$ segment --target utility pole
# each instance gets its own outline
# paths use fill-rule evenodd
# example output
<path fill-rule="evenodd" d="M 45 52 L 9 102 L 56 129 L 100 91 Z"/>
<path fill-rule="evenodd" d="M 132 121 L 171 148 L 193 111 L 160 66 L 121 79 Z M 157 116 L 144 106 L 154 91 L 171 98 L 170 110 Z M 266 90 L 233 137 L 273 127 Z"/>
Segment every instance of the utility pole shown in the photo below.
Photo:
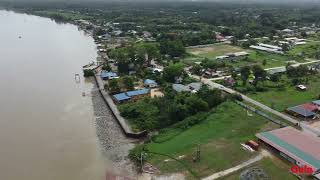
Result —
<path fill-rule="evenodd" d="M 141 172 L 143 172 L 143 152 L 141 152 L 140 157 L 140 162 L 141 168 Z"/>
<path fill-rule="evenodd" d="M 200 144 L 198 144 L 197 149 L 197 162 L 200 162 Z"/>

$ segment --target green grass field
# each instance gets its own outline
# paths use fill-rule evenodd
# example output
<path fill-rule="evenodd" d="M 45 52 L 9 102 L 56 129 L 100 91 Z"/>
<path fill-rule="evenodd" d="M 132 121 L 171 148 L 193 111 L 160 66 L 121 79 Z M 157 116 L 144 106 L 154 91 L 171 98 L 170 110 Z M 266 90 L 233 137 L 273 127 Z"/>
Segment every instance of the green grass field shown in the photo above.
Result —
<path fill-rule="evenodd" d="M 315 58 L 316 55 L 320 48 L 320 42 L 308 42 L 304 45 L 300 45 L 296 46 L 288 52 L 288 55 L 290 55 L 294 57 L 299 57 Z M 303 56 L 300 56 L 300 55 L 302 52 Z"/>
<path fill-rule="evenodd" d="M 303 92 L 301 91 L 296 90 L 295 86 L 292 86 L 288 84 L 284 90 L 270 89 L 269 90 L 265 92 L 261 92 L 253 94 L 249 94 L 250 97 L 262 103 L 279 111 L 283 111 L 288 107 L 295 106 L 300 104 L 309 102 L 317 99 L 320 94 L 320 75 L 315 75 L 311 76 L 308 84 L 304 84 L 307 86 L 308 90 Z"/>
<path fill-rule="evenodd" d="M 249 168 L 252 167 L 258 167 L 264 170 L 271 180 L 278 180 L 282 179 L 287 180 L 296 180 L 297 178 L 289 172 L 290 170 L 290 166 L 284 162 L 276 158 L 265 158 L 260 161 L 250 166 Z M 218 179 L 221 180 L 239 180 L 239 178 L 240 174 L 248 168 L 244 169 L 243 169 L 235 173 L 225 177 Z"/>
<path fill-rule="evenodd" d="M 269 68 L 274 67 L 283 66 L 287 65 L 288 61 L 292 60 L 289 56 L 285 55 L 281 55 L 264 52 L 251 50 L 252 49 L 244 49 L 240 47 L 226 44 L 216 44 L 218 45 L 213 45 L 209 47 L 189 49 L 187 49 L 188 56 L 183 59 L 182 61 L 188 64 L 199 61 L 199 62 L 207 58 L 214 60 L 216 56 L 220 56 L 225 54 L 227 53 L 231 53 L 243 51 L 250 53 L 249 58 L 245 60 L 246 59 L 239 59 L 238 61 L 234 62 L 233 62 L 226 60 L 227 64 L 229 64 L 235 67 L 249 66 L 256 65 L 260 65 L 264 67 L 262 68 Z M 303 58 L 298 60 L 300 62 L 304 62 Z M 263 60 L 267 61 L 265 65 L 263 65 Z"/>
<path fill-rule="evenodd" d="M 155 139 L 156 141 L 166 139 L 168 140 L 160 143 L 152 142 L 146 145 L 150 151 L 161 153 L 173 156 L 177 158 L 179 156 L 186 156 L 181 160 L 185 163 L 201 176 L 201 177 L 209 175 L 215 172 L 235 166 L 255 155 L 256 154 L 245 151 L 241 148 L 240 144 L 250 139 L 255 139 L 255 134 L 266 128 L 270 125 L 266 120 L 256 115 L 248 116 L 246 111 L 239 106 L 232 102 L 226 102 L 219 106 L 214 113 L 211 113 L 208 118 L 199 124 L 194 126 L 189 129 L 182 131 L 178 129 L 170 129 L 166 132 L 161 134 Z M 185 172 L 185 169 L 175 161 L 165 162 L 166 157 L 156 156 L 152 156 L 148 159 L 152 164 L 158 167 L 163 173 L 168 172 Z M 200 144 L 201 154 L 201 161 L 196 163 L 192 161 L 192 160 L 198 144 Z"/>
<path fill-rule="evenodd" d="M 245 50 L 240 47 L 234 46 L 226 44 L 218 44 L 207 47 L 199 48 L 187 49 L 187 52 L 193 55 L 203 58 L 207 58 L 211 59 L 217 57 L 215 56 L 220 56 L 225 54 L 228 53 L 232 53 L 242 51 L 244 51 Z"/>

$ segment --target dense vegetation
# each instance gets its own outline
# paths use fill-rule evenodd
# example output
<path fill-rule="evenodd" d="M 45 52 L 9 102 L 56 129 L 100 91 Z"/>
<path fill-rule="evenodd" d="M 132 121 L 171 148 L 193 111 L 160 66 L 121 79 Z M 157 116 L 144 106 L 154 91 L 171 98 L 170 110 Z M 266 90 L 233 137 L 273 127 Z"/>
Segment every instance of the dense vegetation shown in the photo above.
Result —
<path fill-rule="evenodd" d="M 170 86 L 167 90 L 164 97 L 154 98 L 146 98 L 137 102 L 133 102 L 121 105 L 120 104 L 120 109 L 121 115 L 128 119 L 135 129 L 140 130 L 151 130 L 160 129 L 176 123 L 181 121 L 188 117 L 191 118 L 198 113 L 203 112 L 208 112 L 212 108 L 223 102 L 225 99 L 222 95 L 220 91 L 216 90 L 211 90 L 207 87 L 203 86 L 198 93 L 194 94 L 190 93 L 176 93 L 172 91 Z"/>
<path fill-rule="evenodd" d="M 62 21 L 80 19 L 89 19 L 99 24 L 103 24 L 106 22 L 115 22 L 120 23 L 118 28 L 124 31 L 133 30 L 140 32 L 149 31 L 155 37 L 159 39 L 169 34 L 177 39 L 186 46 L 211 43 L 216 42 L 215 32 L 221 32 L 224 36 L 232 35 L 239 39 L 246 37 L 246 34 L 250 34 L 251 38 L 266 36 L 271 37 L 279 30 L 287 28 L 289 25 L 306 26 L 315 23 L 320 24 L 320 9 L 319 5 L 307 5 L 281 4 L 246 4 L 228 3 L 206 2 L 189 2 L 177 3 L 155 2 L 131 3 L 127 2 L 100 3 L 96 2 L 88 3 L 78 3 L 74 2 L 64 3 L 24 3 L 2 2 L 2 6 L 8 7 L 48 16 Z"/>

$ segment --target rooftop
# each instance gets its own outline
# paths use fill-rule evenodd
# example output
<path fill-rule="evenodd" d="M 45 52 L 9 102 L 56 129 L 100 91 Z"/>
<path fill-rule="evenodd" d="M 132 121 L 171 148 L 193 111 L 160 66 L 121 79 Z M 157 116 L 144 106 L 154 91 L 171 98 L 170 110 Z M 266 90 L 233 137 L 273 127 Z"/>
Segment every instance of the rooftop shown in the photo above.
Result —
<path fill-rule="evenodd" d="M 140 95 L 147 94 L 149 93 L 149 89 L 143 88 L 145 89 L 142 89 L 131 91 L 126 92 L 127 95 L 131 97 L 134 96 Z"/>
<path fill-rule="evenodd" d="M 320 169 L 320 138 L 313 136 L 293 128 L 294 127 L 288 127 L 282 128 L 267 132 L 263 132 L 256 135 L 257 137 L 270 144 L 276 148 L 293 157 L 297 160 L 303 163 L 303 162 L 311 166 L 315 169 Z"/>
<path fill-rule="evenodd" d="M 309 109 L 306 109 L 300 106 L 294 106 L 296 107 L 291 107 L 286 110 L 288 110 L 296 113 L 304 117 L 310 117 L 315 115 L 317 114 L 313 112 L 308 110 Z"/>
<path fill-rule="evenodd" d="M 317 101 L 313 101 L 312 103 L 317 105 L 320 106 L 320 100 L 315 100 Z"/>
<path fill-rule="evenodd" d="M 118 76 L 117 73 L 105 71 L 101 71 L 100 77 L 101 76 L 103 78 L 116 77 Z"/>
<path fill-rule="evenodd" d="M 130 99 L 132 98 L 128 96 L 124 93 L 119 93 L 121 94 L 116 94 L 112 96 L 118 101 L 121 101 Z"/>
<path fill-rule="evenodd" d="M 146 79 L 145 81 L 144 79 L 144 83 L 145 85 L 152 84 L 156 84 L 156 82 L 155 81 L 150 79 Z"/>

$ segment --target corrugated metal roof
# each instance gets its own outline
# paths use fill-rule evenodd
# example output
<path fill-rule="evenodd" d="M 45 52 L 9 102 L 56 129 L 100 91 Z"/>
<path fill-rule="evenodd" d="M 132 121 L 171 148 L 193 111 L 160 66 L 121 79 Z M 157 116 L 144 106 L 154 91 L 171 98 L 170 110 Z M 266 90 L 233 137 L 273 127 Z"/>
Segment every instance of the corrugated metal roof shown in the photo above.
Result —
<path fill-rule="evenodd" d="M 306 117 L 310 117 L 315 115 L 317 114 L 306 109 L 302 108 L 298 106 L 294 106 L 296 107 L 291 107 L 286 110 L 288 110 L 296 113 L 302 116 Z"/>
<path fill-rule="evenodd" d="M 308 103 L 304 104 L 298 106 L 304 109 L 311 111 L 315 111 L 318 110 L 318 107 L 315 105 L 311 103 Z"/>
<path fill-rule="evenodd" d="M 315 100 L 317 101 L 313 101 L 313 104 L 315 104 L 319 106 L 320 106 L 320 100 Z"/>
<path fill-rule="evenodd" d="M 103 78 L 116 77 L 117 77 L 117 73 L 105 71 L 102 71 L 100 75 L 102 79 Z"/>
<path fill-rule="evenodd" d="M 257 134 L 257 137 L 265 141 L 279 150 L 296 159 L 301 163 L 304 163 L 311 166 L 315 169 L 320 169 L 320 138 L 316 137 L 310 135 L 297 130 L 291 127 L 283 128 L 267 132 Z"/>
<path fill-rule="evenodd" d="M 153 84 L 158 84 L 153 80 L 149 79 L 145 79 L 147 80 L 144 80 L 144 84 L 146 85 Z"/>
<path fill-rule="evenodd" d="M 127 95 L 131 97 L 131 96 L 135 96 L 139 95 L 148 94 L 149 93 L 149 89 L 140 89 L 138 90 L 130 91 L 126 92 Z"/>
<path fill-rule="evenodd" d="M 180 84 L 172 84 L 172 88 L 176 91 L 179 92 L 190 91 L 190 89 L 184 85 Z"/>
<path fill-rule="evenodd" d="M 130 99 L 132 98 L 128 96 L 124 93 L 119 93 L 121 94 L 116 94 L 112 96 L 118 101 L 121 101 Z"/>

